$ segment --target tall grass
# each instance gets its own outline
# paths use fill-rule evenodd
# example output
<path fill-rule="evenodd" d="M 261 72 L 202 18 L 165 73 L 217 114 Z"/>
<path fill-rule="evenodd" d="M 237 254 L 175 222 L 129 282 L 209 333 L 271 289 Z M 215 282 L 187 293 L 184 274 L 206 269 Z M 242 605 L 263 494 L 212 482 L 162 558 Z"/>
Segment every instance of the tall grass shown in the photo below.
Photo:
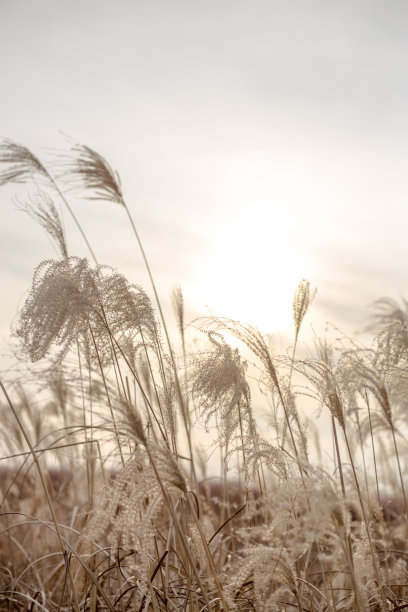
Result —
<path fill-rule="evenodd" d="M 293 299 L 294 342 L 283 355 L 273 352 L 267 337 L 252 325 L 225 318 L 205 317 L 187 325 L 181 288 L 172 292 L 178 335 L 171 339 L 158 293 L 136 225 L 125 202 L 118 175 L 101 156 L 88 147 L 74 143 L 69 154 L 47 165 L 23 146 L 6 139 L 0 146 L 0 183 L 25 182 L 33 192 L 25 209 L 55 242 L 60 258 L 41 262 L 35 270 L 32 285 L 13 329 L 14 347 L 21 361 L 21 377 L 1 379 L 0 601 L 2 610 L 91 611 L 289 611 L 408 610 L 407 498 L 405 481 L 408 360 L 408 311 L 391 300 L 380 300 L 374 308 L 372 345 L 365 349 L 344 338 L 341 347 L 322 338 L 304 359 L 297 357 L 298 338 L 315 293 L 305 279 L 300 282 Z M 72 190 L 123 207 L 151 281 L 154 305 L 145 289 L 131 283 L 115 269 L 100 264 L 69 203 Z M 55 204 L 59 198 L 73 216 L 89 250 L 92 262 L 69 253 L 64 226 Z M 332 418 L 333 454 L 324 462 L 314 460 L 320 442 L 317 428 L 308 425 L 323 410 Z M 259 389 L 270 412 L 270 429 L 260 426 Z M 203 451 L 201 439 L 204 428 L 212 433 L 212 448 Z"/>

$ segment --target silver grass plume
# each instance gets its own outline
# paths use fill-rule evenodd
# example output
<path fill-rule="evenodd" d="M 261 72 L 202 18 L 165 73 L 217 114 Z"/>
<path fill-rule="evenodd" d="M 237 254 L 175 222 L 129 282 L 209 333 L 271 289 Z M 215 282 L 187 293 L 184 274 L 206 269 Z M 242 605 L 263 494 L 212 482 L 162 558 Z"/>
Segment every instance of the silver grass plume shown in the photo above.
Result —
<path fill-rule="evenodd" d="M 81 335 L 87 336 L 90 332 L 103 343 L 109 342 L 109 335 L 123 333 L 145 325 L 150 329 L 154 324 L 154 314 L 148 298 L 139 287 L 129 284 L 123 276 L 107 266 L 92 268 L 87 260 L 76 257 L 70 257 L 60 261 L 48 260 L 41 263 L 35 271 L 31 290 L 19 316 L 16 335 L 32 361 L 37 361 L 47 355 L 53 347 L 57 349 L 57 357 L 61 358 L 65 356 L 73 342 Z"/>
<path fill-rule="evenodd" d="M 177 323 L 182 339 L 184 338 L 184 299 L 182 290 L 179 285 L 173 288 L 171 296 L 172 296 L 172 303 L 176 318 Z"/>
<path fill-rule="evenodd" d="M 187 484 L 176 458 L 167 445 L 148 438 L 145 425 L 137 408 L 130 402 L 122 399 L 120 409 L 122 414 L 121 425 L 121 433 L 134 442 L 135 446 L 130 457 L 111 484 L 106 487 L 99 502 L 94 508 L 83 536 L 94 541 L 106 533 L 109 541 L 114 547 L 122 546 L 137 550 L 148 558 L 149 553 L 153 554 L 155 527 L 164 504 L 163 487 L 168 491 L 177 491 L 183 495 L 187 495 Z"/>
<path fill-rule="evenodd" d="M 380 369 L 373 364 L 370 364 L 355 352 L 348 356 L 356 387 L 364 397 L 363 392 L 365 390 L 371 393 L 377 401 L 385 421 L 390 429 L 394 429 L 394 424 L 392 400 L 395 390 L 394 386 L 395 382 L 395 377 L 390 375 L 389 371 Z"/>
<path fill-rule="evenodd" d="M 375 340 L 377 351 L 375 365 L 381 369 L 396 365 L 402 360 L 406 360 L 408 356 L 408 302 L 403 298 L 401 307 L 396 300 L 383 297 L 373 303 L 372 307 L 373 311 L 371 317 L 367 330 L 379 330 Z"/>
<path fill-rule="evenodd" d="M 254 480 L 261 469 L 267 468 L 271 473 L 275 475 L 281 480 L 287 480 L 292 474 L 288 460 L 288 456 L 284 451 L 257 435 L 248 441 L 248 446 L 246 450 L 248 469 L 253 480 Z"/>
<path fill-rule="evenodd" d="M 227 445 L 234 433 L 239 427 L 239 415 L 238 406 L 240 406 L 246 424 L 253 427 L 250 405 L 250 389 L 245 377 L 247 365 L 241 358 L 237 349 L 232 349 L 224 340 L 221 335 L 214 332 L 208 332 L 208 336 L 214 348 L 197 360 L 191 376 L 192 396 L 200 416 L 204 416 L 206 425 L 214 415 L 220 415 L 225 444 Z"/>
<path fill-rule="evenodd" d="M 233 335 L 246 345 L 261 362 L 265 370 L 266 377 L 270 380 L 271 391 L 277 391 L 286 419 L 294 452 L 298 461 L 299 469 L 301 471 L 301 461 L 290 419 L 290 415 L 288 411 L 282 391 L 280 378 L 275 363 L 276 359 L 272 357 L 272 354 L 266 339 L 256 327 L 226 318 L 220 317 L 209 317 L 200 319 L 208 329 L 215 331 L 223 330 Z"/>
<path fill-rule="evenodd" d="M 204 329 L 217 332 L 224 331 L 231 334 L 245 344 L 262 363 L 268 376 L 274 386 L 279 389 L 279 380 L 277 371 L 269 348 L 267 342 L 264 337 L 258 329 L 252 325 L 223 317 L 204 317 L 199 319 L 201 325 Z"/>
<path fill-rule="evenodd" d="M 276 548 L 270 545 L 256 544 L 243 549 L 240 563 L 234 570 L 233 582 L 231 586 L 236 592 L 252 578 L 254 586 L 256 609 L 268 612 L 274 612 L 282 609 L 283 602 L 292 600 L 293 595 L 297 593 L 297 582 L 295 569 L 285 548 Z"/>
<path fill-rule="evenodd" d="M 158 334 L 158 328 L 157 323 L 150 299 L 146 293 L 140 286 L 129 283 L 125 276 L 119 273 L 109 266 L 99 266 L 95 270 L 98 280 L 100 298 L 107 324 L 113 333 L 118 333 L 125 331 L 139 333 L 141 329 L 146 333 L 149 339 L 153 338 L 156 339 Z"/>
<path fill-rule="evenodd" d="M 26 213 L 36 222 L 45 229 L 48 234 L 55 242 L 59 251 L 60 255 L 64 258 L 68 257 L 68 252 L 65 235 L 60 216 L 50 196 L 42 190 L 38 190 L 37 192 L 30 196 L 30 201 L 23 204 L 19 204 L 18 209 Z"/>
<path fill-rule="evenodd" d="M 355 577 L 358 585 L 360 597 L 366 610 L 375 607 L 380 608 L 381 594 L 376 583 L 376 574 L 370 547 L 369 536 L 366 525 L 362 521 L 361 525 L 359 537 L 355 539 L 353 549 L 353 556 L 355 571 Z M 384 547 L 384 543 L 375 539 L 374 534 L 370 535 L 379 550 Z M 387 568 L 389 572 L 389 564 Z"/>
<path fill-rule="evenodd" d="M 368 329 L 379 328 L 398 322 L 407 325 L 408 323 L 408 301 L 402 298 L 403 308 L 393 299 L 384 297 L 377 300 L 373 303 L 373 311 Z"/>
<path fill-rule="evenodd" d="M 95 506 L 83 533 L 82 537 L 96 542 L 102 535 L 106 534 L 109 542 L 113 547 L 124 546 L 131 549 L 135 549 L 146 555 L 152 553 L 155 532 L 154 526 L 163 507 L 163 499 L 154 472 L 144 448 L 140 446 L 116 476 L 112 483 L 105 488 L 99 501 Z"/>
<path fill-rule="evenodd" d="M 16 335 L 21 341 L 23 350 L 27 352 L 32 361 L 37 361 L 47 355 L 53 345 L 59 348 L 59 357 L 65 356 L 71 344 L 80 333 L 86 332 L 91 319 L 94 306 L 99 301 L 98 290 L 95 275 L 87 260 L 71 257 L 61 261 L 47 260 L 41 263 L 35 270 L 31 290 L 27 299 L 19 315 L 19 324 L 16 330 Z"/>
<path fill-rule="evenodd" d="M 185 339 L 185 329 L 184 296 L 180 285 L 174 287 L 171 294 L 173 307 L 180 335 L 182 347 L 184 371 L 184 400 L 181 404 L 181 406 L 183 417 L 187 430 L 191 430 L 191 418 L 189 406 L 188 381 L 187 366 L 186 344 Z"/>
<path fill-rule="evenodd" d="M 27 148 L 9 139 L 3 139 L 0 145 L 0 164 L 6 164 L 5 168 L 0 170 L 0 187 L 10 182 L 21 183 L 32 179 L 33 175 L 41 175 L 49 177 L 46 169 L 35 155 Z"/>
<path fill-rule="evenodd" d="M 295 329 L 295 343 L 297 340 L 301 325 L 304 318 L 316 294 L 317 289 L 311 290 L 310 282 L 304 279 L 302 279 L 294 295 L 292 306 L 292 310 Z"/>
<path fill-rule="evenodd" d="M 382 329 L 375 338 L 375 342 L 377 347 L 375 363 L 378 368 L 385 370 L 398 366 L 402 362 L 406 364 L 408 357 L 408 322 L 395 321 Z"/>
<path fill-rule="evenodd" d="M 177 390 L 173 375 L 173 370 L 170 366 L 164 367 L 165 376 L 163 376 L 163 383 L 161 387 L 157 387 L 159 403 L 164 427 L 167 434 L 172 441 L 172 445 L 173 449 L 177 448 L 177 432 L 178 428 L 177 417 Z"/>
<path fill-rule="evenodd" d="M 319 359 L 298 362 L 295 367 L 306 377 L 316 390 L 316 396 L 319 401 L 329 409 L 332 415 L 338 422 L 344 431 L 347 408 L 350 401 L 350 389 L 341 375 L 341 368 L 335 364 L 333 352 L 332 348 L 324 341 L 319 341 L 317 345 Z"/>
<path fill-rule="evenodd" d="M 60 178 L 65 179 L 68 185 L 74 189 L 84 189 L 90 192 L 88 199 L 95 200 L 105 200 L 118 203 L 123 205 L 123 197 L 119 175 L 100 154 L 85 145 L 79 144 L 75 144 L 71 149 L 75 157 L 69 159 L 65 164 L 63 161 L 63 169 L 59 174 Z"/>

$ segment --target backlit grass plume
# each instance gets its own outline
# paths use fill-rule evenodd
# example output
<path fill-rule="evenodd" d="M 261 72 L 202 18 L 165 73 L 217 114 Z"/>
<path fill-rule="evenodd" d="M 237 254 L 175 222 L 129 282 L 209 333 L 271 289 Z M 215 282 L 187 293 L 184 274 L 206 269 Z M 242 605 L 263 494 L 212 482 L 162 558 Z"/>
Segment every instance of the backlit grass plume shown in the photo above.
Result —
<path fill-rule="evenodd" d="M 86 336 L 91 333 L 98 337 L 108 337 L 109 333 L 114 336 L 120 333 L 137 330 L 144 327 L 152 331 L 156 325 L 153 311 L 148 297 L 141 289 L 128 283 L 122 275 L 107 267 L 92 268 L 86 258 L 70 257 L 60 261 L 48 260 L 41 263 L 35 271 L 31 290 L 19 316 L 15 334 L 32 361 L 37 361 L 49 354 L 52 348 L 56 349 L 58 358 L 64 357 L 74 341 L 82 335 Z"/>
<path fill-rule="evenodd" d="M 245 378 L 246 364 L 241 358 L 237 349 L 232 349 L 223 339 L 221 335 L 209 332 L 208 336 L 214 348 L 198 359 L 191 377 L 193 397 L 199 413 L 204 416 L 207 423 L 216 412 L 222 419 L 229 420 L 232 412 L 238 403 L 247 406 L 250 401 L 250 393 L 249 386 Z"/>
<path fill-rule="evenodd" d="M 0 186 L 4 185 L 10 182 L 17 183 L 21 183 L 32 180 L 37 175 L 47 176 L 47 170 L 36 156 L 27 148 L 9 139 L 3 139 L 0 145 Z"/>
<path fill-rule="evenodd" d="M 68 257 L 68 249 L 64 230 L 61 218 L 51 197 L 45 191 L 39 190 L 31 195 L 29 201 L 23 204 L 19 204 L 18 209 L 25 212 L 45 230 L 56 245 L 60 255 L 64 258 Z"/>
<path fill-rule="evenodd" d="M 75 144 L 72 148 L 72 157 L 68 158 L 60 175 L 73 189 L 80 190 L 86 189 L 88 199 L 112 201 L 123 205 L 123 196 L 121 188 L 119 175 L 100 154 L 85 145 L 79 144 Z"/>
<path fill-rule="evenodd" d="M 310 282 L 304 279 L 302 279 L 294 295 L 292 306 L 292 311 L 295 328 L 295 344 L 296 344 L 302 322 L 316 294 L 317 289 L 311 291 Z"/>
<path fill-rule="evenodd" d="M 252 412 L 250 390 L 248 383 L 245 376 L 247 365 L 240 355 L 237 349 L 232 349 L 219 334 L 209 331 L 208 336 L 214 348 L 197 360 L 191 376 L 192 395 L 198 415 L 204 418 L 207 426 L 215 416 L 220 430 L 219 444 L 225 447 L 225 458 L 227 462 L 233 450 L 229 446 L 234 439 L 240 440 L 239 448 L 242 450 L 244 469 L 246 473 L 248 469 L 245 448 L 245 441 L 246 437 L 255 438 L 255 423 Z"/>

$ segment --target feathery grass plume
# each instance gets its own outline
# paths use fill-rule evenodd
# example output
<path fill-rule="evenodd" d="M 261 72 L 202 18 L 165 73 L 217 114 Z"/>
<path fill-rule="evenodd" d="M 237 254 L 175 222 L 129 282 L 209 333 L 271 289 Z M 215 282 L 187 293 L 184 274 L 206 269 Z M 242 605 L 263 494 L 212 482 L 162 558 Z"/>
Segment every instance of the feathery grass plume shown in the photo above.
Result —
<path fill-rule="evenodd" d="M 205 330 L 217 332 L 222 331 L 229 333 L 245 344 L 262 363 L 268 376 L 274 386 L 279 387 L 279 383 L 278 374 L 267 342 L 259 330 L 252 325 L 224 317 L 203 317 L 198 320 L 201 327 Z"/>
<path fill-rule="evenodd" d="M 266 612 L 275 612 L 282 609 L 286 601 L 292 606 L 297 604 L 300 611 L 303 607 L 297 596 L 297 585 L 296 572 L 284 547 L 280 549 L 270 545 L 254 545 L 243 549 L 241 563 L 234 573 L 233 583 L 230 588 L 230 594 L 235 593 L 241 594 L 244 585 L 248 584 L 248 580 L 252 580 L 254 587 L 255 610 L 262 610 Z"/>
<path fill-rule="evenodd" d="M 0 187 L 10 182 L 21 183 L 32 179 L 34 175 L 38 175 L 48 176 L 46 169 L 35 155 L 27 148 L 9 139 L 3 139 L 0 145 L 0 164 L 6 164 L 6 169 L 0 169 Z"/>
<path fill-rule="evenodd" d="M 206 554 L 201 536 L 196 525 L 193 522 L 189 527 L 189 541 L 193 557 L 196 561 L 201 571 L 206 571 L 208 566 Z"/>
<path fill-rule="evenodd" d="M 327 407 L 332 415 L 338 422 L 344 431 L 347 411 L 348 406 L 351 400 L 350 389 L 345 383 L 344 379 L 341 375 L 342 371 L 340 366 L 334 363 L 334 355 L 332 347 L 325 341 L 317 341 L 318 360 L 312 360 L 302 361 L 296 364 L 298 371 L 305 375 L 308 380 L 313 386 L 316 392 L 313 396 L 321 402 L 321 404 Z"/>
<path fill-rule="evenodd" d="M 158 519 L 163 506 L 163 499 L 153 469 L 149 463 L 148 457 L 144 448 L 139 446 L 120 472 L 115 477 L 112 483 L 105 488 L 100 499 L 96 504 L 87 523 L 83 537 L 92 541 L 98 541 L 105 534 L 109 543 L 115 548 L 122 546 L 136 550 L 144 556 L 146 562 L 150 553 L 154 555 L 154 545 L 155 523 Z"/>
<path fill-rule="evenodd" d="M 375 344 L 377 348 L 377 353 L 375 361 L 375 366 L 381 368 L 388 368 L 399 364 L 399 362 L 407 362 L 408 358 L 408 302 L 402 298 L 402 306 L 396 301 L 390 298 L 381 298 L 373 303 L 372 308 L 373 310 L 370 321 L 366 328 L 367 331 L 374 330 L 379 330 L 375 340 Z"/>
<path fill-rule="evenodd" d="M 267 341 L 257 328 L 249 324 L 242 324 L 241 322 L 221 317 L 207 317 L 198 320 L 202 321 L 206 327 L 215 331 L 223 330 L 230 333 L 246 345 L 261 362 L 265 370 L 266 375 L 270 382 L 272 392 L 276 391 L 280 400 L 289 432 L 292 445 L 298 464 L 299 471 L 302 473 L 302 461 L 297 446 L 295 438 L 295 433 L 291 424 L 290 415 L 285 400 L 279 376 L 270 350 Z"/>
<path fill-rule="evenodd" d="M 121 404 L 121 411 L 123 415 L 123 429 L 128 436 L 133 438 L 136 442 L 142 444 L 145 448 L 147 445 L 147 438 L 144 425 L 140 413 L 134 405 L 129 401 L 125 399 L 122 399 Z"/>
<path fill-rule="evenodd" d="M 136 334 L 143 330 L 149 339 L 158 339 L 158 325 L 150 299 L 146 293 L 140 286 L 128 282 L 127 278 L 109 266 L 100 266 L 95 270 L 98 280 L 100 302 L 107 323 L 112 333 L 117 334 L 121 332 L 132 332 Z"/>
<path fill-rule="evenodd" d="M 144 328 L 140 327 L 134 333 L 130 333 L 120 337 L 120 346 L 128 365 L 138 377 L 145 394 L 149 399 L 150 405 L 156 403 L 161 419 L 160 423 L 164 428 L 167 439 L 172 441 L 172 448 L 176 452 L 178 427 L 176 406 L 177 394 L 177 388 L 174 380 L 173 369 L 168 362 L 167 356 L 162 352 L 161 341 L 158 327 L 151 333 Z"/>
<path fill-rule="evenodd" d="M 317 290 L 315 289 L 311 292 L 310 282 L 305 279 L 302 279 L 294 295 L 292 306 L 292 310 L 295 329 L 295 344 L 297 341 L 301 325 L 304 318 L 316 294 Z"/>
<path fill-rule="evenodd" d="M 349 363 L 349 371 L 352 375 L 352 380 L 356 388 L 362 393 L 365 389 L 372 394 L 377 401 L 385 421 L 390 429 L 394 429 L 392 403 L 391 398 L 395 390 L 392 386 L 393 382 L 395 383 L 395 378 L 386 370 L 379 370 L 375 365 L 376 355 L 371 356 L 374 362 L 370 364 L 357 352 L 347 354 L 347 360 Z"/>
<path fill-rule="evenodd" d="M 175 314 L 178 327 L 181 336 L 184 343 L 184 298 L 182 290 L 180 285 L 173 287 L 172 294 L 172 303 Z"/>
<path fill-rule="evenodd" d="M 362 602 L 366 609 L 380 609 L 381 596 L 378 591 L 378 587 L 376 581 L 375 569 L 371 554 L 369 538 L 366 526 L 363 521 L 361 525 L 359 537 L 355 539 L 353 550 L 353 555 L 355 570 L 355 574 Z M 380 544 L 379 549 L 383 548 L 380 542 L 376 542 L 373 537 L 373 543 Z"/>
<path fill-rule="evenodd" d="M 201 528 L 192 504 L 187 494 L 187 484 L 175 456 L 170 450 L 167 444 L 158 444 L 149 440 L 140 438 L 138 428 L 135 432 L 135 439 L 141 441 L 147 454 L 149 461 L 149 465 L 153 470 L 156 482 L 159 486 L 161 494 L 165 502 L 166 507 L 170 514 L 173 523 L 181 542 L 184 553 L 207 605 L 209 610 L 211 607 L 207 592 L 198 572 L 186 537 L 181 523 L 177 516 L 176 509 L 169 493 L 175 489 L 182 493 L 192 515 L 196 517 L 196 524 L 199 532 Z M 206 541 L 203 534 L 202 539 L 209 563 L 211 574 L 214 578 L 217 591 L 223 604 L 225 610 L 229 609 L 225 602 L 223 590 L 218 578 L 211 555 Z"/>
<path fill-rule="evenodd" d="M 59 347 L 58 358 L 64 357 L 72 343 L 79 334 L 86 333 L 91 320 L 96 318 L 93 315 L 95 306 L 99 301 L 99 295 L 96 277 L 87 260 L 74 257 L 70 257 L 61 261 L 45 260 L 35 269 L 31 291 L 19 315 L 19 324 L 15 334 L 21 341 L 23 350 L 27 352 L 32 361 L 37 361 L 47 355 L 53 345 Z"/>
<path fill-rule="evenodd" d="M 399 322 L 402 324 L 408 324 L 408 301 L 402 298 L 402 308 L 395 299 L 382 297 L 374 302 L 372 306 L 373 310 L 369 324 L 367 327 L 368 330 L 377 328 L 381 328 L 395 322 Z"/>
<path fill-rule="evenodd" d="M 213 350 L 201 356 L 197 361 L 191 376 L 192 397 L 199 415 L 205 418 L 206 426 L 214 415 L 219 415 L 221 419 L 223 442 L 226 447 L 242 424 L 240 414 L 247 428 L 253 429 L 254 425 L 250 405 L 250 389 L 245 377 L 247 366 L 246 362 L 242 360 L 237 349 L 233 349 L 228 345 L 220 334 L 209 331 L 208 336 L 214 347 Z"/>
<path fill-rule="evenodd" d="M 399 365 L 407 366 L 408 356 L 408 322 L 403 322 L 397 321 L 388 325 L 381 330 L 375 338 L 376 350 L 375 365 L 380 369 L 390 369 Z M 401 368 L 398 373 L 402 375 Z"/>
<path fill-rule="evenodd" d="M 87 260 L 76 257 L 69 257 L 61 261 L 47 260 L 41 263 L 35 271 L 31 291 L 20 313 L 16 334 L 32 361 L 37 361 L 48 354 L 53 346 L 58 349 L 57 358 L 64 358 L 72 343 L 80 336 L 89 334 L 90 329 L 104 344 L 109 343 L 109 334 L 116 334 L 145 326 L 150 330 L 155 327 L 155 321 L 149 298 L 139 287 L 129 284 L 123 276 L 107 266 L 91 268 Z"/>
<path fill-rule="evenodd" d="M 185 479 L 175 458 L 166 445 L 148 439 L 145 428 L 139 412 L 130 402 L 123 400 L 121 406 L 123 418 L 122 423 L 123 432 L 137 444 L 130 457 L 111 485 L 106 488 L 100 501 L 96 506 L 86 529 L 86 538 L 97 539 L 107 532 L 110 543 L 115 547 L 123 545 L 128 548 L 138 550 L 148 562 L 149 555 L 154 555 L 154 544 L 155 526 L 158 522 L 164 503 L 162 485 L 169 491 L 176 491 L 186 494 L 187 488 Z M 161 486 L 158 480 L 157 475 L 161 478 Z"/>
<path fill-rule="evenodd" d="M 301 324 L 315 296 L 317 290 L 311 291 L 309 281 L 302 279 L 294 295 L 292 305 L 292 314 L 295 327 L 295 334 L 291 360 L 290 369 L 287 387 L 289 390 L 289 401 L 291 396 L 290 388 L 296 351 Z M 305 451 L 306 447 L 306 438 L 301 425 L 295 401 L 293 397 L 292 406 L 293 406 L 292 415 L 296 421 L 301 438 L 302 446 Z M 282 446 L 285 446 L 286 433 L 289 422 L 291 416 L 290 411 L 290 406 L 289 404 L 287 409 L 288 415 L 288 419 L 283 423 Z M 307 452 L 303 452 L 306 459 L 307 457 Z"/>
<path fill-rule="evenodd" d="M 121 189 L 120 178 L 118 173 L 112 169 L 108 162 L 99 154 L 91 148 L 81 144 L 76 144 L 71 149 L 75 156 L 64 163 L 64 170 L 59 174 L 60 178 L 65 178 L 67 182 L 73 189 L 84 188 L 91 193 L 87 199 L 111 201 L 123 205 L 123 197 Z"/>
<path fill-rule="evenodd" d="M 45 191 L 39 190 L 30 196 L 30 202 L 19 204 L 18 209 L 26 213 L 36 222 L 43 227 L 50 237 L 55 241 L 60 255 L 64 258 L 68 257 L 68 252 L 65 234 L 60 217 L 52 199 Z"/>
<path fill-rule="evenodd" d="M 401 392 L 398 379 L 395 375 L 395 371 L 391 369 L 391 377 L 389 371 L 381 369 L 365 362 L 361 359 L 357 359 L 354 365 L 354 369 L 362 387 L 369 392 L 376 400 L 381 411 L 383 418 L 391 433 L 399 476 L 401 489 L 404 500 L 406 515 L 408 518 L 408 503 L 402 471 L 399 452 L 396 439 L 396 434 L 397 430 L 394 415 L 395 411 L 393 403 L 401 402 L 405 409 L 406 406 L 406 398 L 404 392 L 401 398 Z"/>
<path fill-rule="evenodd" d="M 363 440 L 374 431 L 387 430 L 392 432 L 396 427 L 396 421 L 400 413 L 406 408 L 406 384 L 400 380 L 406 378 L 399 367 L 387 365 L 381 359 L 381 366 L 377 352 L 359 349 L 344 352 L 338 362 L 337 367 L 338 378 L 342 379 L 344 388 L 347 388 L 350 399 L 348 407 L 348 414 L 355 417 L 355 423 L 360 441 L 364 464 L 364 451 Z M 359 397 L 363 402 L 369 413 L 366 417 L 360 415 L 363 409 L 359 405 Z M 372 398 L 376 401 L 370 406 Z"/>
<path fill-rule="evenodd" d="M 191 430 L 192 426 L 191 419 L 189 402 L 188 379 L 187 357 L 186 348 L 185 328 L 184 317 L 184 296 L 180 285 L 174 287 L 171 294 L 172 298 L 172 303 L 180 335 L 183 359 L 184 373 L 184 379 L 183 398 L 181 398 L 181 388 L 177 389 L 180 394 L 180 399 L 184 400 L 180 402 L 180 406 L 187 436 L 190 454 L 191 458 L 193 458 L 193 453 L 191 437 Z M 195 470 L 194 463 L 192 460 L 191 467 L 192 475 L 195 480 Z M 176 388 L 178 384 L 180 386 L 177 380 L 176 380 Z"/>
<path fill-rule="evenodd" d="M 246 541 L 255 542 L 284 551 L 290 564 L 294 570 L 299 598 L 302 603 L 301 609 L 313 610 L 338 609 L 350 610 L 352 606 L 340 608 L 341 591 L 338 598 L 339 608 L 335 607 L 331 601 L 337 590 L 331 591 L 331 582 L 336 575 L 339 579 L 339 586 L 343 586 L 348 580 L 347 560 L 344 549 L 350 529 L 356 530 L 356 523 L 354 519 L 355 505 L 354 497 L 348 497 L 347 506 L 339 496 L 338 488 L 332 477 L 322 470 L 310 468 L 310 477 L 305 481 L 306 489 L 298 478 L 290 478 L 282 482 L 271 492 L 259 501 L 258 513 L 261 518 L 261 522 L 244 535 L 244 550 Z M 299 601 L 295 600 L 296 592 L 292 591 L 284 601 L 294 606 L 299 606 Z"/>
<path fill-rule="evenodd" d="M 290 463 L 288 459 L 288 455 L 278 447 L 273 445 L 268 441 L 261 438 L 257 434 L 257 438 L 253 437 L 247 441 L 246 456 L 248 465 L 248 469 L 253 480 L 262 469 L 268 469 L 270 473 L 276 475 L 281 480 L 285 481 L 292 475 L 292 471 Z"/>
<path fill-rule="evenodd" d="M 172 440 L 172 447 L 175 452 L 177 448 L 177 434 L 178 430 L 177 415 L 177 411 L 176 407 L 177 403 L 177 390 L 173 375 L 173 371 L 171 367 L 166 367 L 165 382 L 160 388 L 157 388 L 159 403 L 164 426 L 170 440 Z"/>
<path fill-rule="evenodd" d="M 364 400 L 368 392 L 376 401 L 376 405 L 380 410 L 381 422 L 391 431 L 397 431 L 397 420 L 406 409 L 407 372 L 405 367 L 401 364 L 399 366 L 388 364 L 379 357 L 378 351 L 353 351 L 347 354 L 348 369 L 351 374 L 350 378 L 356 390 Z M 373 411 L 372 419 L 377 415 Z"/>

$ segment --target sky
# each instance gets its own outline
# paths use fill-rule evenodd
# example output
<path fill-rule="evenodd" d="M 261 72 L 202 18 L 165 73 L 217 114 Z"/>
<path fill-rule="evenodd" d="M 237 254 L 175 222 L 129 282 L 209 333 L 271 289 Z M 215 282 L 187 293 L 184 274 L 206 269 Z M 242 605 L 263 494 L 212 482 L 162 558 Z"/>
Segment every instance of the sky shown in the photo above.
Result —
<path fill-rule="evenodd" d="M 0 134 L 28 146 L 47 164 L 69 146 L 66 135 L 99 151 L 120 174 L 124 194 L 142 239 L 163 301 L 176 283 L 183 287 L 188 318 L 211 313 L 252 322 L 266 332 L 290 334 L 292 294 L 303 277 L 319 290 L 306 325 L 321 333 L 326 320 L 350 333 L 361 330 L 369 314 L 369 304 L 381 296 L 407 296 L 408 242 L 406 238 L 408 184 L 408 4 L 404 1 L 361 1 L 192 0 L 82 0 L 2 0 L 0 4 L 0 53 L 1 61 Z M 0 352 L 5 353 L 9 327 L 30 286 L 33 270 L 44 259 L 56 256 L 50 243 L 35 223 L 15 207 L 30 195 L 30 186 L 11 185 L 0 189 L 0 279 L 3 289 L 0 304 Z M 133 281 L 149 289 L 143 264 L 123 210 L 113 203 L 85 201 L 70 195 L 70 201 L 100 261 L 118 268 Z M 69 252 L 86 257 L 86 248 L 67 217 Z"/>

